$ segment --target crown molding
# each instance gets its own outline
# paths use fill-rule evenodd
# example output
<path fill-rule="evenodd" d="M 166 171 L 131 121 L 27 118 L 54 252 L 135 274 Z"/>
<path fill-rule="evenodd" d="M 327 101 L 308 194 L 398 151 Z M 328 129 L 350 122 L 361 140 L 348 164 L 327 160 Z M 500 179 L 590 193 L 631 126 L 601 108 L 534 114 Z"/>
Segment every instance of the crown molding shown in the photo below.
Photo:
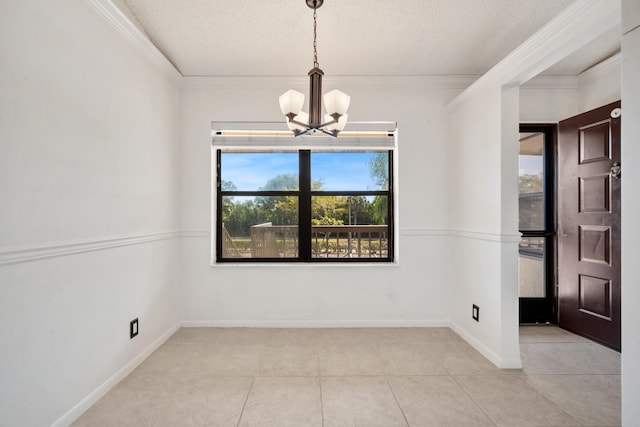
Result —
<path fill-rule="evenodd" d="M 86 0 L 95 10 L 104 19 L 128 41 L 167 78 L 175 85 L 180 87 L 183 77 L 177 69 L 158 49 L 138 26 L 134 24 L 126 14 L 114 4 L 113 0 Z"/>
<path fill-rule="evenodd" d="M 578 89 L 578 76 L 550 75 L 539 75 L 524 83 L 521 87 L 524 89 Z"/>
<path fill-rule="evenodd" d="M 369 75 L 353 76 L 339 75 L 337 76 L 324 76 L 323 81 L 324 85 L 357 88 L 399 88 L 403 87 L 412 88 L 420 87 L 464 90 L 477 80 L 479 76 L 457 75 L 444 76 L 438 75 Z M 182 87 L 189 89 L 225 89 L 290 88 L 303 89 L 308 87 L 309 81 L 307 76 L 184 76 L 182 80 Z"/>
<path fill-rule="evenodd" d="M 577 0 L 535 33 L 457 97 L 448 106 L 449 110 L 456 108 L 463 102 L 484 90 L 499 87 L 513 87 L 521 85 L 559 61 L 586 45 L 602 34 L 620 23 L 621 17 L 621 0 Z"/>
<path fill-rule="evenodd" d="M 617 53 L 581 73 L 577 78 L 578 84 L 579 86 L 583 86 L 606 77 L 612 72 L 616 72 L 621 73 L 622 65 L 622 53 Z"/>
<path fill-rule="evenodd" d="M 237 89 L 276 88 L 289 87 L 302 89 L 308 87 L 308 78 L 304 76 L 183 76 L 180 72 L 152 42 L 143 30 L 134 22 L 134 18 L 128 15 L 116 5 L 119 0 L 86 0 L 107 22 L 137 49 L 173 83 L 180 88 L 193 89 Z M 328 85 L 337 86 L 371 88 L 414 88 L 418 87 L 429 88 L 464 90 L 473 84 L 480 77 L 476 75 L 339 75 L 337 76 L 325 76 L 323 82 Z"/>
<path fill-rule="evenodd" d="M 557 61 L 619 22 L 620 0 L 579 0 L 547 24 L 483 76 L 463 75 L 399 75 L 325 76 L 324 83 L 333 86 L 374 88 L 434 88 L 463 90 L 464 92 L 449 105 L 454 104 L 486 85 L 498 82 L 511 85 L 522 84 Z M 176 86 L 185 88 L 238 89 L 294 87 L 302 89 L 307 87 L 309 79 L 303 76 L 183 76 L 150 40 L 141 28 L 114 3 L 118 0 L 86 0 L 94 9 L 101 16 Z M 526 83 L 526 88 L 577 88 L 576 78 L 571 76 L 538 76 Z M 619 54 L 580 74 L 579 83 L 584 84 L 621 63 Z M 546 64 L 532 68 L 531 63 Z"/>

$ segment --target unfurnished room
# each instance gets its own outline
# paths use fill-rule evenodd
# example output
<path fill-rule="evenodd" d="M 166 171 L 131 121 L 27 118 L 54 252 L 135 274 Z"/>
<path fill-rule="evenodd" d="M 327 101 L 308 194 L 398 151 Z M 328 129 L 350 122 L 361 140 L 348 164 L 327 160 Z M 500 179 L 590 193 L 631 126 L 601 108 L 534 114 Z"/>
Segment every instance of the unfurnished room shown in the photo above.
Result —
<path fill-rule="evenodd" d="M 640 426 L 640 264 L 637 259 L 640 207 L 640 71 L 640 2 L 636 0 L 234 0 L 1 0 L 0 11 L 0 426 L 298 426 L 505 426 Z"/>

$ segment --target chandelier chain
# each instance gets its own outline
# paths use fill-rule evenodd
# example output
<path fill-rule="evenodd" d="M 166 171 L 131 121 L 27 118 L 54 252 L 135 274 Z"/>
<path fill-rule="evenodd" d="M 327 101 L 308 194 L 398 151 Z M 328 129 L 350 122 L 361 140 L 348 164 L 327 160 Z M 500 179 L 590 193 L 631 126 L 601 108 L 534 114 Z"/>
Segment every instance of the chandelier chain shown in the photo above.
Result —
<path fill-rule="evenodd" d="M 314 31 L 313 34 L 314 40 L 313 38 L 314 59 L 314 68 L 319 68 L 319 65 L 317 55 L 317 28 L 316 30 L 317 24 L 317 8 L 314 8 L 313 17 L 313 27 Z"/>

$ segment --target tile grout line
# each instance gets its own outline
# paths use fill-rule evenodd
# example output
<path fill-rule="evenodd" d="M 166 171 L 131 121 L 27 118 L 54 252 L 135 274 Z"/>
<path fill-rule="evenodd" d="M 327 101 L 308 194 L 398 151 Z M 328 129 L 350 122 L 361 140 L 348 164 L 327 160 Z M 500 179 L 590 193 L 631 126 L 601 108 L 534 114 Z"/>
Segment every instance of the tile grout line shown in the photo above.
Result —
<path fill-rule="evenodd" d="M 384 378 L 387 385 L 393 396 L 396 403 L 402 414 L 404 419 L 407 426 L 407 427 L 411 427 L 407 417 L 391 385 L 387 376 L 385 374 Z"/>
<path fill-rule="evenodd" d="M 237 422 L 236 427 L 239 427 L 240 424 L 248 401 L 249 396 L 252 390 L 253 386 L 255 382 L 255 377 L 252 377 L 252 380 L 246 396 Z"/>
<path fill-rule="evenodd" d="M 320 345 L 316 342 L 317 348 L 316 354 L 317 374 L 318 381 L 320 394 L 320 399 L 321 419 L 321 426 L 324 427 L 325 420 L 324 413 L 324 405 L 322 389 L 322 374 L 320 368 Z"/>
<path fill-rule="evenodd" d="M 527 382 L 522 376 L 516 377 L 523 383 L 545 399 L 546 400 L 557 408 L 571 419 L 577 422 L 581 426 L 585 426 L 582 422 L 574 417 L 570 414 L 563 408 L 550 397 L 552 396 L 548 396 L 540 390 L 539 390 L 533 385 Z"/>
<path fill-rule="evenodd" d="M 319 374 L 318 377 L 318 382 L 320 394 L 320 399 L 321 419 L 321 426 L 324 427 L 324 406 L 322 388 L 322 378 Z"/>
<path fill-rule="evenodd" d="M 455 383 L 467 396 L 478 408 L 494 426 L 498 426 L 497 422 L 490 416 L 489 415 L 484 409 L 470 394 L 460 383 L 456 377 L 457 376 L 450 375 L 449 376 Z"/>

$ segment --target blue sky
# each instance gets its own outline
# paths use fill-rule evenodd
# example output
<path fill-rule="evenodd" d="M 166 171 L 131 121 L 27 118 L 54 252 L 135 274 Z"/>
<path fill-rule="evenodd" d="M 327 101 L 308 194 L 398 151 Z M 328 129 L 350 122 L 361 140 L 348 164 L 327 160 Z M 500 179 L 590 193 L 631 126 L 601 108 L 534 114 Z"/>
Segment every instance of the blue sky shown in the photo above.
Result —
<path fill-rule="evenodd" d="M 298 174 L 298 152 L 276 152 L 274 153 L 222 153 L 222 180 L 234 182 L 238 190 L 251 191 L 264 186 L 269 179 L 282 174 Z M 364 190 L 376 190 L 377 187 L 369 172 L 369 160 L 377 154 L 370 152 L 326 152 L 324 153 L 312 153 L 312 180 L 323 180 L 323 189 L 335 191 Z"/>
<path fill-rule="evenodd" d="M 543 169 L 543 156 L 539 155 L 519 155 L 519 170 L 521 175 L 527 174 L 530 175 L 538 175 L 542 173 Z"/>

